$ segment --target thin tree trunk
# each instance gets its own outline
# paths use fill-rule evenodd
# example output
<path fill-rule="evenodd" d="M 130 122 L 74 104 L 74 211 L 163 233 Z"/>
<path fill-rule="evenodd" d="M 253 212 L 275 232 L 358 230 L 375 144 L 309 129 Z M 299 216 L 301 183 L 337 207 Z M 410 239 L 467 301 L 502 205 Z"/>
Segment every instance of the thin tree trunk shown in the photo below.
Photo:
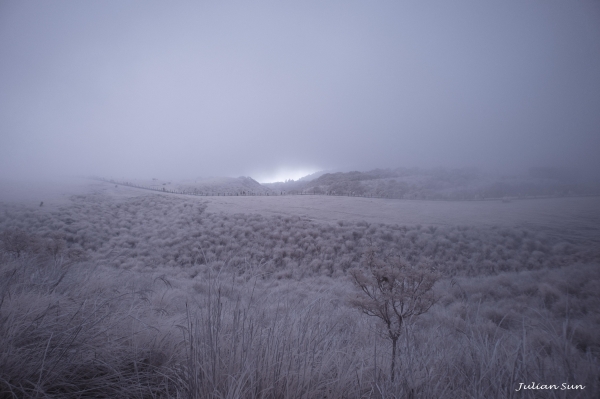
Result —
<path fill-rule="evenodd" d="M 398 338 L 394 338 L 396 339 L 392 339 L 392 350 L 391 369 L 391 381 L 394 382 L 395 376 L 395 366 L 396 358 L 397 342 Z"/>

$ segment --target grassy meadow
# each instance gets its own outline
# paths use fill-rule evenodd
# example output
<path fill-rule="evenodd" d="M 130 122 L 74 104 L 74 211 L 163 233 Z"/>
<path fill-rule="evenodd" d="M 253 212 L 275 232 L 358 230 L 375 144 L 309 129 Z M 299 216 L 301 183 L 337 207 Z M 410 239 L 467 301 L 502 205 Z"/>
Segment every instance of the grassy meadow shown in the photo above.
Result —
<path fill-rule="evenodd" d="M 437 202 L 337 197 L 185 197 L 94 183 L 65 198 L 38 203 L 12 200 L 0 202 L 0 398 L 592 398 L 600 396 L 600 237 L 597 223 L 600 207 L 597 198 L 545 199 L 504 202 Z M 403 321 L 394 375 L 390 376 L 391 344 L 381 320 L 363 314 L 352 305 L 359 292 L 350 278 L 351 271 L 365 269 L 365 254 L 372 249 L 382 260 L 395 258 L 415 268 L 425 268 L 436 275 L 435 304 L 424 314 Z M 522 384 L 557 385 L 557 389 L 519 389 Z"/>

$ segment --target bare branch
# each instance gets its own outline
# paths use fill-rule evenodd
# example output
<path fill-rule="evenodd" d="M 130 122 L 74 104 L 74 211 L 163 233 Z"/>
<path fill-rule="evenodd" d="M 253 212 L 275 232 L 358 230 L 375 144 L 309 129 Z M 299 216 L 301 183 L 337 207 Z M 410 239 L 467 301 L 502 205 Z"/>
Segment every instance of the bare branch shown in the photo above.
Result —
<path fill-rule="evenodd" d="M 375 249 L 371 247 L 363 255 L 362 268 L 350 269 L 350 275 L 354 284 L 359 290 L 356 297 L 350 300 L 350 304 L 366 315 L 379 318 L 383 323 L 392 342 L 392 353 L 391 378 L 394 379 L 394 370 L 397 339 L 401 336 L 403 324 L 412 317 L 426 313 L 436 303 L 436 297 L 433 292 L 433 287 L 438 279 L 437 275 L 429 271 L 426 265 L 416 267 L 407 265 L 402 259 L 391 257 L 378 258 Z"/>

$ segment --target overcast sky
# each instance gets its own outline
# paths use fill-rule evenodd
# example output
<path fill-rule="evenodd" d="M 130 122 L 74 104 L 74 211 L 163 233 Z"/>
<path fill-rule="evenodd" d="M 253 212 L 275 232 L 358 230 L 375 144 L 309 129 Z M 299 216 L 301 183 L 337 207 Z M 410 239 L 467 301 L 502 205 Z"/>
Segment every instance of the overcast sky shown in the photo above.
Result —
<path fill-rule="evenodd" d="M 600 170 L 600 1 L 371 1 L 215 2 L 102 1 L 0 1 L 0 177 L 14 177 L 59 174 L 94 174 L 102 176 L 188 178 L 199 176 L 249 176 L 264 181 L 306 174 L 321 169 L 368 169 L 378 167 L 419 166 L 510 168 L 551 165 Z"/>

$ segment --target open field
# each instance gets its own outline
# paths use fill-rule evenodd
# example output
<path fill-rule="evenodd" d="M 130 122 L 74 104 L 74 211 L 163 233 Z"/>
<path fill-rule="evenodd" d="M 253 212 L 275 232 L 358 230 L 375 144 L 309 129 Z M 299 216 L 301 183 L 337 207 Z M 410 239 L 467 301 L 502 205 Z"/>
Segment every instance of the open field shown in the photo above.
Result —
<path fill-rule="evenodd" d="M 526 226 L 553 229 L 571 233 L 577 238 L 594 237 L 600 240 L 600 197 L 550 198 L 513 200 L 507 203 L 495 200 L 485 201 L 442 201 L 410 200 L 314 195 L 302 195 L 271 197 L 260 196 L 250 197 L 235 196 L 201 197 L 172 195 L 176 197 L 194 199 L 206 203 L 208 212 L 233 214 L 238 213 L 269 215 L 291 215 L 327 222 L 346 221 L 408 225 L 429 225 L 510 226 Z M 153 194 L 139 189 L 74 178 L 53 182 L 39 182 L 27 183 L 12 181 L 2 181 L 4 189 L 0 193 L 0 202 L 39 205 L 39 201 L 45 201 L 46 206 L 66 204 L 72 195 L 93 192 L 100 192 L 108 196 L 117 198 Z"/>
<path fill-rule="evenodd" d="M 401 398 L 491 398 L 594 398 L 600 393 L 600 234 L 600 204 L 597 198 L 565 198 L 514 201 L 440 202 L 317 196 L 244 197 L 193 197 L 149 192 L 97 182 L 80 182 L 66 186 L 24 187 L 0 198 L 1 267 L 0 310 L 0 397 L 88 397 Z M 390 343 L 376 318 L 364 316 L 350 305 L 357 292 L 348 273 L 365 268 L 365 253 L 373 247 L 382 259 L 398 258 L 416 268 L 433 271 L 438 279 L 434 287 L 437 303 L 425 314 L 406 321 L 399 344 L 395 380 L 390 375 Z M 571 384 L 574 390 L 516 390 L 520 383 Z"/>
<path fill-rule="evenodd" d="M 316 195 L 303 196 L 261 197 L 242 198 L 238 197 L 207 198 L 208 211 L 214 212 L 295 215 L 305 217 L 319 221 L 367 221 L 373 223 L 381 223 L 411 225 L 466 225 L 489 226 L 527 226 L 545 228 L 567 229 L 577 235 L 582 231 L 600 239 L 600 197 L 534 199 L 514 200 L 508 203 L 497 201 L 430 201 L 328 196 Z"/>

